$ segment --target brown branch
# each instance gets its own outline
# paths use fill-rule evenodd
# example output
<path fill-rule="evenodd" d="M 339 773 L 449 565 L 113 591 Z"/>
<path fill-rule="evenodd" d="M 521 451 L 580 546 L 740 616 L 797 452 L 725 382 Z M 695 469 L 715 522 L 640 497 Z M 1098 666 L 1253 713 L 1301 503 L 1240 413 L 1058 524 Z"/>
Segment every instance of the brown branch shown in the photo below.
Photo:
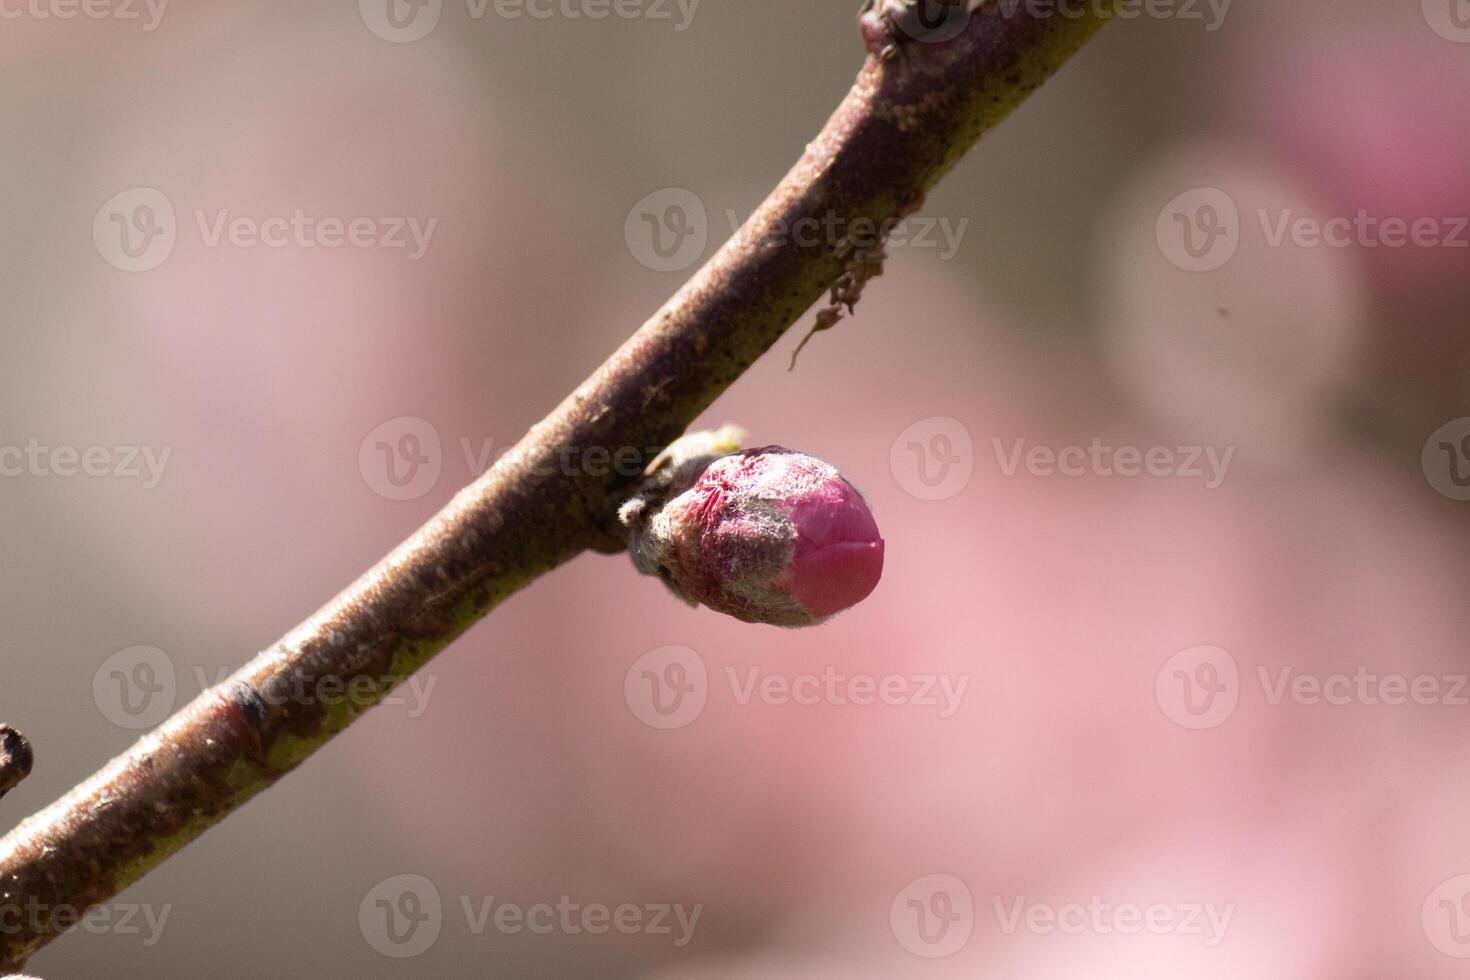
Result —
<path fill-rule="evenodd" d="M 13 789 L 29 775 L 32 769 L 33 757 L 30 744 L 22 733 L 8 725 L 0 725 L 0 799 Z"/>
<path fill-rule="evenodd" d="M 846 228 L 863 219 L 879 227 L 918 208 L 928 190 L 979 137 L 1035 89 L 1106 20 L 1113 3 L 1053 13 L 1040 3 L 993 0 L 948 37 L 913 31 L 911 0 L 876 0 L 863 15 L 863 34 L 871 53 L 853 88 L 801 159 L 748 222 L 665 306 L 514 448 L 414 535 L 306 622 L 171 718 L 74 790 L 0 840 L 0 900 L 44 909 L 81 909 L 106 900 L 293 768 L 507 596 L 586 549 L 615 552 L 625 545 L 615 514 L 637 477 L 560 464 L 586 449 L 666 446 L 854 264 L 874 259 L 841 241 L 806 246 L 773 231 L 837 216 Z M 0 933 L 0 968 L 15 968 L 58 931 L 44 913 L 18 931 Z"/>

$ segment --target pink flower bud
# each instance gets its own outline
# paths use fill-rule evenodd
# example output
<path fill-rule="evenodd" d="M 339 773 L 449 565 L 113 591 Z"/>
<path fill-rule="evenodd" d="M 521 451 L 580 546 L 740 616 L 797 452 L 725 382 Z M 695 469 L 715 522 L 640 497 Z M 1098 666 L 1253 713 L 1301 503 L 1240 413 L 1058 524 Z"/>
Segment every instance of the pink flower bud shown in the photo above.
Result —
<path fill-rule="evenodd" d="M 676 486 L 665 504 L 650 515 L 638 513 L 630 520 L 630 551 L 639 570 L 661 576 L 680 597 L 746 621 L 793 627 L 817 624 L 864 599 L 877 586 L 883 566 L 884 544 L 875 521 L 861 494 L 830 465 L 814 457 L 775 446 L 721 456 L 696 472 L 682 491 Z"/>

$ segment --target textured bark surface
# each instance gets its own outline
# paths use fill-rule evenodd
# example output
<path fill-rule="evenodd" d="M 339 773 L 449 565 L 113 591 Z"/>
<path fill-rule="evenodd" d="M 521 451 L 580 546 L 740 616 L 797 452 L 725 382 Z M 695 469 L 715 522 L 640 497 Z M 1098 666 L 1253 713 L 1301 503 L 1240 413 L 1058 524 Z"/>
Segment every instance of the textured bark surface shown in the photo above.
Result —
<path fill-rule="evenodd" d="M 10 726 L 0 725 L 0 797 L 2 797 L 27 777 L 31 771 L 33 763 L 32 750 L 24 735 Z"/>

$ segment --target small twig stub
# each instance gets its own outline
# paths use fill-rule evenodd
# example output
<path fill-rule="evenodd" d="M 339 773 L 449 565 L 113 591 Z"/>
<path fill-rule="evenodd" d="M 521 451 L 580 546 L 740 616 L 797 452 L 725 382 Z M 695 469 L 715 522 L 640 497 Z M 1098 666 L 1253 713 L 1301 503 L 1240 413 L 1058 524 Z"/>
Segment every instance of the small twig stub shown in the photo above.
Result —
<path fill-rule="evenodd" d="M 33 754 L 30 744 L 22 733 L 10 726 L 0 725 L 0 797 L 2 797 L 21 782 L 31 773 L 33 765 Z"/>

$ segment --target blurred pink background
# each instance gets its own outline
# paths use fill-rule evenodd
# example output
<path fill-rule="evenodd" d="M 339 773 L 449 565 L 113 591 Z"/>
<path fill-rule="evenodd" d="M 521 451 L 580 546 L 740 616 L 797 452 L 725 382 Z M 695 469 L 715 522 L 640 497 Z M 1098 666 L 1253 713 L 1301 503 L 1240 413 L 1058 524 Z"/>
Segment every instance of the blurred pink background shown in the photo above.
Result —
<path fill-rule="evenodd" d="M 1112 25 L 947 178 L 923 208 L 932 230 L 899 248 L 851 317 L 785 369 L 809 316 L 704 419 L 829 459 L 866 493 L 888 542 L 885 578 L 870 599 L 821 629 L 784 632 L 685 608 L 621 557 L 584 556 L 516 595 L 343 738 L 112 903 L 168 915 L 162 929 L 78 931 L 34 958 L 37 976 L 472 976 L 657 978 L 1454 977 L 1470 958 L 1470 642 L 1466 453 L 1470 453 L 1470 184 L 1470 4 L 1445 0 L 1188 6 Z M 414 529 L 553 406 L 671 293 L 782 176 L 849 86 L 863 55 L 851 5 L 641 1 L 631 17 L 504 16 L 450 0 L 414 41 L 373 2 L 166 6 L 160 17 L 41 18 L 51 0 L 26 0 L 0 25 L 3 323 L 0 447 L 144 447 L 169 454 L 159 479 L 20 473 L 1 477 L 0 716 L 31 736 L 37 771 L 0 805 L 6 828 L 51 801 L 137 737 L 104 682 L 119 651 L 156 647 L 172 682 L 161 711 L 273 642 Z M 211 231 L 243 216 L 247 229 L 300 209 L 317 221 L 369 218 L 372 244 L 323 247 L 322 227 L 274 247 Z M 638 906 L 638 928 L 502 927 L 481 911 L 563 899 L 580 908 Z M 639 205 L 694 198 L 689 253 L 665 262 L 639 232 Z M 641 698 L 642 668 L 692 669 L 698 703 L 671 720 Z M 1340 248 L 1310 231 L 1358 214 L 1422 225 L 1421 241 L 1391 247 L 1355 228 Z M 430 463 L 421 483 L 395 486 L 375 452 L 411 430 Z M 407 943 L 380 911 L 428 916 Z M 1129 477 L 1121 446 L 1160 462 Z M 139 255 L 108 231 L 152 232 Z M 894 697 L 851 703 L 886 682 Z"/>

